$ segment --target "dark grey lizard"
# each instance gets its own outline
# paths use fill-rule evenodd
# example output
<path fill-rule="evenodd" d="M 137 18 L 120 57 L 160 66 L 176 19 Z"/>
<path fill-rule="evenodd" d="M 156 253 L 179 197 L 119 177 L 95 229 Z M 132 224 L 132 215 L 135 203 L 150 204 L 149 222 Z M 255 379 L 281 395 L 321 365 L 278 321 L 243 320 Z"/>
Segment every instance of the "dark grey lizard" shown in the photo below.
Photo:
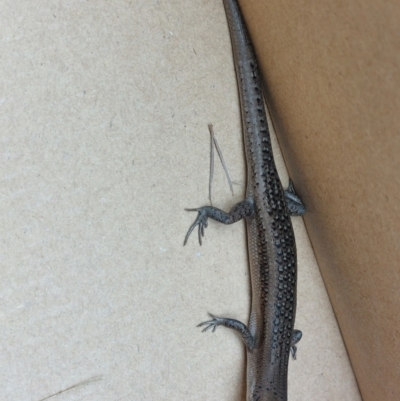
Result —
<path fill-rule="evenodd" d="M 185 237 L 185 245 L 193 229 L 198 226 L 199 239 L 200 245 L 208 217 L 228 225 L 245 218 L 246 221 L 252 292 L 251 311 L 248 326 L 234 319 L 211 316 L 211 320 L 200 324 L 206 330 L 210 328 L 214 330 L 220 325 L 233 329 L 239 332 L 247 348 L 247 401 L 287 401 L 287 383 L 288 363 L 290 352 L 295 356 L 296 349 L 295 345 L 301 338 L 301 332 L 294 329 L 296 306 L 297 263 L 295 240 L 290 215 L 302 215 L 305 211 L 305 207 L 295 193 L 291 181 L 287 191 L 283 190 L 276 168 L 273 156 L 259 73 L 253 48 L 238 5 L 237 0 L 223 0 L 229 26 L 239 93 L 247 169 L 246 199 L 236 205 L 227 213 L 217 208 L 210 206 L 187 210 L 198 211 L 198 216 Z"/>

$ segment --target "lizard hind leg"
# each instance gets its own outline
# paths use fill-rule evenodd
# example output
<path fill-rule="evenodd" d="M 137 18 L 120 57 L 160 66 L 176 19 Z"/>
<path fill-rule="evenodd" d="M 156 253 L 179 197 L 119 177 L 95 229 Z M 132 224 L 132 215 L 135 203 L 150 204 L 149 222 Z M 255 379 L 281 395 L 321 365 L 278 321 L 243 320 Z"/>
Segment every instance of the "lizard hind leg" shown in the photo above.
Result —
<path fill-rule="evenodd" d="M 187 211 L 197 211 L 198 215 L 194 223 L 190 227 L 185 237 L 184 244 L 185 246 L 189 237 L 196 226 L 198 226 L 198 234 L 200 246 L 202 242 L 201 238 L 204 237 L 204 229 L 207 228 L 209 218 L 224 224 L 232 224 L 246 217 L 252 217 L 254 214 L 254 204 L 251 198 L 242 201 L 234 205 L 228 213 L 222 210 L 212 206 L 205 206 L 200 208 L 188 209 L 184 209 Z"/>
<path fill-rule="evenodd" d="M 284 191 L 285 193 L 285 198 L 287 207 L 291 216 L 300 216 L 304 215 L 306 211 L 306 207 L 296 193 L 294 189 L 293 183 L 291 179 L 289 179 L 289 184 L 288 189 Z"/>
<path fill-rule="evenodd" d="M 202 331 L 204 332 L 210 329 L 214 332 L 218 326 L 224 326 L 228 328 L 232 329 L 239 333 L 248 350 L 253 350 L 255 341 L 247 326 L 243 323 L 237 320 L 229 318 L 217 317 L 209 313 L 209 315 L 212 319 L 199 324 L 198 327 L 206 326 Z"/>

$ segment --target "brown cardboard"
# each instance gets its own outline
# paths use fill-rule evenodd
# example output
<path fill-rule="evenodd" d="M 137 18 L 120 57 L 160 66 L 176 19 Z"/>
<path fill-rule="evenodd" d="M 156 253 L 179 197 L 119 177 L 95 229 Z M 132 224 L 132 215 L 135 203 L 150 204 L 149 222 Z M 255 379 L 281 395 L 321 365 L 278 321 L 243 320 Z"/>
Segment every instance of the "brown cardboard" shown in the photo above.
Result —
<path fill-rule="evenodd" d="M 381 2 L 367 1 L 343 2 L 321 1 L 274 1 L 242 0 L 241 4 L 260 62 L 266 82 L 268 102 L 289 172 L 308 210 L 304 219 L 350 358 L 364 401 L 388 400 L 400 400 L 399 362 L 400 358 L 400 248 L 399 244 L 400 222 L 400 46 L 399 36 L 400 3 L 395 1 Z"/>

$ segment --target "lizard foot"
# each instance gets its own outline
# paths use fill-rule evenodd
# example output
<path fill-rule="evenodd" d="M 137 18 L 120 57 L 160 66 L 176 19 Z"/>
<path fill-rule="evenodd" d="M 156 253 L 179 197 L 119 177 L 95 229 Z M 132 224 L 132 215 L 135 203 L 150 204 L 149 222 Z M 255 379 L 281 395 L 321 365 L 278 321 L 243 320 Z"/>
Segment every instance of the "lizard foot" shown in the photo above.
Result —
<path fill-rule="evenodd" d="M 189 237 L 196 226 L 198 226 L 198 236 L 200 245 L 202 245 L 202 242 L 201 237 L 204 237 L 204 229 L 207 228 L 208 224 L 207 219 L 208 221 L 208 216 L 205 208 L 196 208 L 192 209 L 184 209 L 187 211 L 197 211 L 198 215 L 195 221 L 190 227 L 185 237 L 184 244 L 185 246 L 187 242 Z"/>

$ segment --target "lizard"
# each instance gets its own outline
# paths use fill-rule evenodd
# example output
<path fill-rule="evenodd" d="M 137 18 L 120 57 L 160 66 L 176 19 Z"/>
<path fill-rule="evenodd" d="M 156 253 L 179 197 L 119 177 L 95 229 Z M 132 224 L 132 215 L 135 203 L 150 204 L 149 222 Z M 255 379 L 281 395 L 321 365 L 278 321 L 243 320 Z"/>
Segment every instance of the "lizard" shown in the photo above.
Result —
<path fill-rule="evenodd" d="M 185 210 L 198 212 L 197 218 L 188 230 L 183 245 L 197 226 L 200 245 L 209 218 L 224 224 L 231 224 L 243 219 L 246 221 L 248 253 L 251 282 L 251 309 L 248 325 L 234 319 L 210 315 L 211 319 L 198 325 L 205 326 L 204 331 L 222 326 L 232 329 L 239 333 L 246 347 L 247 361 L 247 374 L 246 397 L 248 401 L 287 401 L 287 386 L 288 364 L 290 353 L 296 357 L 296 344 L 302 337 L 301 331 L 294 329 L 296 309 L 297 273 L 297 260 L 295 240 L 290 215 L 299 216 L 305 214 L 305 207 L 295 192 L 290 179 L 288 190 L 284 190 L 277 172 L 273 156 L 260 76 L 254 51 L 237 0 L 223 0 L 230 33 L 239 95 L 247 171 L 247 179 L 245 199 L 233 206 L 229 213 L 212 206 L 207 206 Z"/>

